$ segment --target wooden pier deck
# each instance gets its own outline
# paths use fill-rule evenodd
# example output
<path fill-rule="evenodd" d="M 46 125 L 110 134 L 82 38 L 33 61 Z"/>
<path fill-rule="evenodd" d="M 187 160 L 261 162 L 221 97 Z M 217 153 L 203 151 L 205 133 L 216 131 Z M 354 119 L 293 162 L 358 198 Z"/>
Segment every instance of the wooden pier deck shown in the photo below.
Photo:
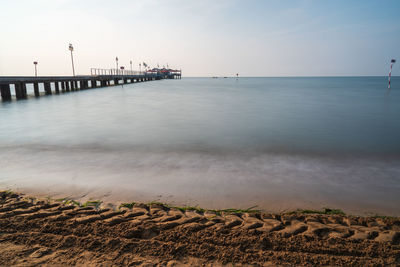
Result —
<path fill-rule="evenodd" d="M 50 95 L 73 91 L 84 90 L 94 88 L 141 82 L 165 79 L 181 79 L 181 71 L 166 74 L 138 72 L 125 74 L 98 75 L 78 76 L 9 76 L 0 76 L 0 85 L 1 99 L 4 101 L 11 101 L 14 97 L 18 100 L 25 99 L 28 97 L 26 86 L 28 84 L 33 84 L 34 94 L 36 97 L 40 97 L 39 84 L 43 84 L 45 95 Z M 11 94 L 11 85 L 14 85 L 15 96 Z"/>

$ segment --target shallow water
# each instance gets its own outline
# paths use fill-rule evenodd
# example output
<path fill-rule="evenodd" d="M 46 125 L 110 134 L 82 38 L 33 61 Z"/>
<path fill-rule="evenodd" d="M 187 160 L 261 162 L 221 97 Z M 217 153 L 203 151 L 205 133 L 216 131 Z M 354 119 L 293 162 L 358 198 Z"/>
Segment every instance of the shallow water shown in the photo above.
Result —
<path fill-rule="evenodd" d="M 387 79 L 383 77 L 349 77 L 345 78 L 249 78 L 231 79 L 189 78 L 178 80 L 166 80 L 90 90 L 9 103 L 0 103 L 0 187 L 29 192 L 87 198 L 99 198 L 112 201 L 165 201 L 170 203 L 197 205 L 213 208 L 257 206 L 272 211 L 300 208 L 319 208 L 326 206 L 340 208 L 353 213 L 374 213 L 400 215 L 400 79 L 394 76 L 392 90 L 387 94 Z"/>

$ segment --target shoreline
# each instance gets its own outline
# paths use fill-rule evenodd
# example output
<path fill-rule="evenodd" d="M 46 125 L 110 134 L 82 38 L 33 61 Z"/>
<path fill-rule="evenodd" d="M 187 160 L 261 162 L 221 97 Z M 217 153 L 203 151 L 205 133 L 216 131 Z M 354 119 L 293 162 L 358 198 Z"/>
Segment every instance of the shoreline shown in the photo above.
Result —
<path fill-rule="evenodd" d="M 150 264 L 163 266 L 200 265 L 250 264 L 268 266 L 287 265 L 399 265 L 400 239 L 400 217 L 361 217 L 341 214 L 339 210 L 328 214 L 304 213 L 271 214 L 251 209 L 247 210 L 209 211 L 197 208 L 169 207 L 161 203 L 133 203 L 114 209 L 100 205 L 95 201 L 78 204 L 67 200 L 40 199 L 7 191 L 1 191 L 0 199 L 0 264 L 26 265 L 45 264 L 74 265 L 78 264 L 89 265 L 105 264 L 114 265 L 126 265 L 136 263 L 143 266 Z"/>
<path fill-rule="evenodd" d="M 34 196 L 41 199 L 50 199 L 54 201 L 58 199 L 65 199 L 80 203 L 84 203 L 88 201 L 101 201 L 103 206 L 108 208 L 117 209 L 120 204 L 127 203 L 158 203 L 174 207 L 197 207 L 204 210 L 225 210 L 230 209 L 245 210 L 253 207 L 261 212 L 268 213 L 279 214 L 292 213 L 297 211 L 306 210 L 320 211 L 325 209 L 340 210 L 344 214 L 349 216 L 370 217 L 400 217 L 400 212 L 396 212 L 389 208 L 385 209 L 381 207 L 373 207 L 369 209 L 361 207 L 346 200 L 339 204 L 325 204 L 321 202 L 320 204 L 302 199 L 297 205 L 290 204 L 290 202 L 285 203 L 283 199 L 278 207 L 275 202 L 279 202 L 279 199 L 274 199 L 274 202 L 259 202 L 255 201 L 247 202 L 238 201 L 238 205 L 227 204 L 214 199 L 212 205 L 203 204 L 196 199 L 181 197 L 166 196 L 158 195 L 153 197 L 135 192 L 129 194 L 124 191 L 120 191 L 112 192 L 107 190 L 92 188 L 81 188 L 75 187 L 71 188 L 67 187 L 62 191 L 56 188 L 46 188 L 44 189 L 1 186 L 0 191 L 4 190 L 9 191 L 18 192 L 18 194 Z"/>
<path fill-rule="evenodd" d="M 145 206 L 157 205 L 168 209 L 172 209 L 186 211 L 186 210 L 199 212 L 226 213 L 259 213 L 279 215 L 298 214 L 311 214 L 340 215 L 352 217 L 371 218 L 400 218 L 400 216 L 383 214 L 367 213 L 362 214 L 354 213 L 348 213 L 337 207 L 332 207 L 322 206 L 318 208 L 311 208 L 307 207 L 291 209 L 287 209 L 280 211 L 272 211 L 255 205 L 246 208 L 240 207 L 210 208 L 205 206 L 184 204 L 177 204 L 173 202 L 165 202 L 157 200 L 146 201 L 134 200 L 130 199 L 126 201 L 105 201 L 101 198 L 94 198 L 86 196 L 74 198 L 70 196 L 66 196 L 62 194 L 55 194 L 52 198 L 50 194 L 42 193 L 26 193 L 22 191 L 16 192 L 9 190 L 0 190 L 0 193 L 5 193 L 16 194 L 23 198 L 36 199 L 49 202 L 50 203 L 58 203 L 64 205 L 72 205 L 79 208 L 91 206 L 97 209 L 107 208 L 115 211 L 124 208 L 131 208 L 136 205 Z"/>

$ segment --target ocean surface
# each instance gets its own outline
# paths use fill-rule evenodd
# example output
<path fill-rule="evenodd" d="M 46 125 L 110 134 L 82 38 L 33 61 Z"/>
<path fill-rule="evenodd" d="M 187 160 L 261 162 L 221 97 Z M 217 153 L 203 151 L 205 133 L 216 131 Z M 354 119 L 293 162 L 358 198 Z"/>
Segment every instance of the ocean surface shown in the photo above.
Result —
<path fill-rule="evenodd" d="M 160 201 L 178 205 L 198 205 L 208 208 L 246 208 L 254 206 L 269 211 L 283 211 L 301 208 L 314 208 L 331 207 L 358 214 L 377 214 L 400 215 L 400 77 L 393 77 L 391 90 L 387 91 L 387 77 L 311 77 L 307 78 L 184 78 L 180 80 L 164 80 L 74 92 L 0 104 L 0 188 L 55 197 L 60 196 L 81 199 L 101 199 L 105 201 Z"/>

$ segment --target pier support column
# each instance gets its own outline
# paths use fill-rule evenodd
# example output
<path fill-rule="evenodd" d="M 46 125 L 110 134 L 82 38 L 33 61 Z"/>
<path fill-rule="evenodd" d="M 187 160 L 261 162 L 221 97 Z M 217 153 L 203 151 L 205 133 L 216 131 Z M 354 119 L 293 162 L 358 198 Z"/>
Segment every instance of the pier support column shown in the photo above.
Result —
<path fill-rule="evenodd" d="M 114 85 L 118 85 L 119 84 L 118 80 L 119 81 L 118 79 L 114 79 Z"/>
<path fill-rule="evenodd" d="M 101 87 L 107 87 L 107 83 L 106 80 L 101 80 Z"/>
<path fill-rule="evenodd" d="M 127 84 L 128 82 L 126 78 L 124 78 L 123 81 L 124 84 Z"/>
<path fill-rule="evenodd" d="M 66 91 L 69 92 L 70 90 L 70 85 L 69 81 L 65 81 Z"/>
<path fill-rule="evenodd" d="M 74 83 L 75 90 L 78 90 L 79 86 L 78 88 L 78 81 L 73 81 Z"/>
<path fill-rule="evenodd" d="M 61 83 L 61 91 L 64 92 L 65 92 L 65 83 L 63 80 Z"/>
<path fill-rule="evenodd" d="M 75 91 L 75 85 L 74 81 L 70 81 L 71 91 Z"/>
<path fill-rule="evenodd" d="M 97 81 L 95 80 L 91 80 L 91 88 L 96 88 L 97 86 Z"/>
<path fill-rule="evenodd" d="M 59 94 L 60 90 L 59 92 L 59 82 L 57 81 L 53 83 L 55 84 L 55 90 L 56 94 Z"/>
<path fill-rule="evenodd" d="M 1 84 L 0 86 L 1 96 L 3 101 L 10 101 L 11 99 L 11 94 L 10 85 L 8 84 Z"/>
<path fill-rule="evenodd" d="M 38 97 L 40 96 L 39 89 L 39 85 L 36 81 L 34 84 L 33 82 L 34 92 L 35 96 Z"/>
<path fill-rule="evenodd" d="M 27 95 L 26 90 L 26 84 L 21 82 L 22 83 L 16 83 L 15 86 L 15 90 L 16 98 L 19 99 L 25 99 Z"/>
<path fill-rule="evenodd" d="M 44 82 L 44 86 L 45 94 L 47 95 L 51 95 L 52 93 L 51 89 L 51 85 L 50 82 Z"/>

